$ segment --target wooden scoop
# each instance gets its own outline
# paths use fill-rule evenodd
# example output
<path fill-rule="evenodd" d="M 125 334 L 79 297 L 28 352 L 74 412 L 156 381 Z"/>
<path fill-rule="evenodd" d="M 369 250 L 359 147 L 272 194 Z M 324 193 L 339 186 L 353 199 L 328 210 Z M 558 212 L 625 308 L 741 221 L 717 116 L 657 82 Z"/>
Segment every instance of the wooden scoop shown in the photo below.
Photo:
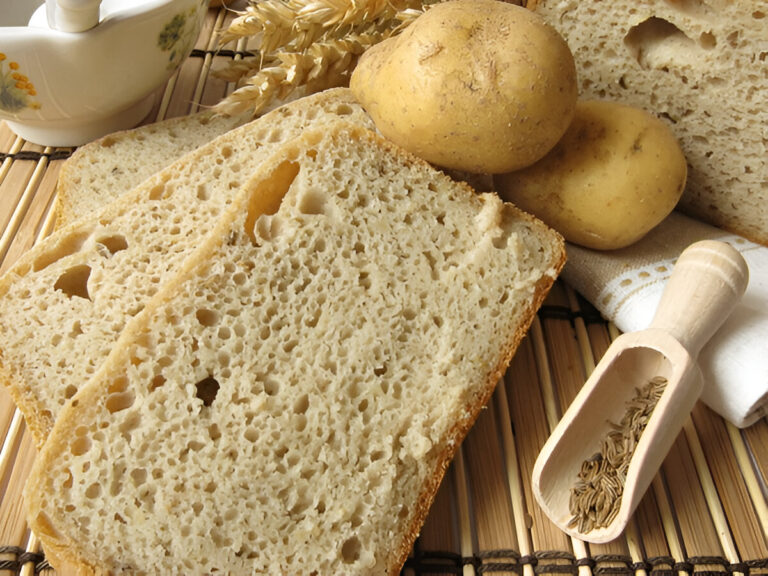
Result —
<path fill-rule="evenodd" d="M 702 241 L 690 246 L 680 255 L 649 329 L 621 335 L 611 345 L 556 427 L 540 453 L 533 470 L 533 489 L 535 497 L 545 513 L 560 529 L 577 538 L 596 543 L 607 542 L 619 536 L 662 463 L 698 398 L 703 386 L 703 380 L 695 359 L 702 347 L 723 323 L 745 291 L 748 280 L 748 267 L 739 252 L 724 242 Z M 619 495 L 614 488 L 606 489 L 597 506 L 603 509 L 617 500 L 618 511 L 606 526 L 594 528 L 582 523 L 583 532 L 573 523 L 569 503 L 572 488 L 577 484 L 583 461 L 594 460 L 608 434 L 627 414 L 629 402 L 635 398 L 637 388 L 644 387 L 654 378 L 666 379 L 666 385 L 634 449 L 623 483 L 623 492 Z"/>

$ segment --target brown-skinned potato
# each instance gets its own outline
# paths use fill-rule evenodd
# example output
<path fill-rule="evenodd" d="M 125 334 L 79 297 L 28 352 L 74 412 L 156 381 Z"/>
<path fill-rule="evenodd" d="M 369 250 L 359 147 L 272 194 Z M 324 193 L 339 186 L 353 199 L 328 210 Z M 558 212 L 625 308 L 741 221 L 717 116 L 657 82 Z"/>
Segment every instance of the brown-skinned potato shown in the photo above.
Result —
<path fill-rule="evenodd" d="M 685 187 L 687 172 L 686 159 L 672 131 L 660 119 L 641 109 L 609 101 L 579 101 L 573 122 L 557 145 L 540 161 L 525 169 L 494 177 L 495 187 L 502 198 L 535 215 L 562 234 L 569 242 L 597 250 L 619 249 L 634 243 L 662 221 L 675 207 Z"/>
<path fill-rule="evenodd" d="M 576 73 L 572 55 L 562 37 L 540 17 L 521 7 L 495 0 L 451 0 L 431 7 L 401 33 L 370 48 L 362 57 L 351 77 L 350 87 L 384 136 L 413 153 L 440 167 L 477 173 L 497 173 L 511 171 L 531 164 L 548 152 L 561 137 L 572 118 L 577 98 Z"/>

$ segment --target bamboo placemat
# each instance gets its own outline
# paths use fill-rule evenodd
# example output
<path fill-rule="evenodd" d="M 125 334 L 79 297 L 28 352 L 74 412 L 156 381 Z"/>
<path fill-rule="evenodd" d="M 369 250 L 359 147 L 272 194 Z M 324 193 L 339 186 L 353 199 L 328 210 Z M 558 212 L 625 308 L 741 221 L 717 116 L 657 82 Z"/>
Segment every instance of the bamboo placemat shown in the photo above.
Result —
<path fill-rule="evenodd" d="M 765 418 L 746 430 L 738 430 L 701 404 L 697 405 L 624 535 L 610 544 L 590 545 L 570 538 L 549 522 L 534 502 L 529 481 L 535 459 L 551 429 L 618 332 L 566 284 L 557 282 L 486 410 L 482 413 L 451 466 L 403 573 L 412 576 L 423 574 L 490 574 L 528 576 L 542 574 L 668 576 L 738 574 L 768 574 L 768 422 Z M 54 222 L 55 186 L 59 168 L 73 149 L 40 147 L 21 140 L 0 122 L 0 272 L 5 270 L 23 253 L 52 230 Z M 53 574 L 24 518 L 20 492 L 35 456 L 31 437 L 6 391 L 0 389 L 0 576 L 40 573 Z M 219 101 L 232 87 L 210 74 L 228 59 L 241 58 L 247 47 L 240 44 L 215 52 L 214 34 L 232 15 L 224 9 L 212 9 L 194 52 L 159 93 L 150 120 L 184 115 Z"/>

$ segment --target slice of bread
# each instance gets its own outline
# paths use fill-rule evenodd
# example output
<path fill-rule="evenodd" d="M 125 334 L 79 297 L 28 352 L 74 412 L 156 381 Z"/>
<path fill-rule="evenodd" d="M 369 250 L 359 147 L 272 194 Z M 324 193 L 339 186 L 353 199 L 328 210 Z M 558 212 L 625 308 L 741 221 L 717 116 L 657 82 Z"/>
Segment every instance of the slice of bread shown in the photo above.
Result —
<path fill-rule="evenodd" d="M 82 566 L 85 573 L 204 574 L 397 574 L 413 543 L 452 455 L 492 392 L 564 262 L 563 240 L 554 232 L 493 194 L 478 194 L 367 131 L 341 122 L 284 146 L 247 185 L 186 265 L 127 327 L 105 364 L 62 412 L 35 465 L 26 492 L 31 527 L 56 558 Z"/>
<path fill-rule="evenodd" d="M 582 97 L 614 100 L 644 108 L 666 120 L 680 141 L 689 163 L 688 184 L 679 205 L 680 211 L 768 246 L 768 110 L 765 105 L 768 94 L 768 0 L 710 0 L 706 2 L 658 0 L 617 0 L 609 2 L 598 0 L 529 0 L 528 5 L 558 29 L 567 40 L 576 61 Z"/>
<path fill-rule="evenodd" d="M 128 320 L 135 315 L 203 239 L 236 192 L 278 145 L 299 135 L 307 127 L 343 117 L 363 125 L 373 125 L 347 89 L 334 89 L 288 104 L 189 153 L 107 207 L 101 212 L 58 231 L 25 254 L 0 281 L 0 379 L 8 388 L 39 445 L 45 440 L 61 407 L 99 367 Z"/>
<path fill-rule="evenodd" d="M 209 142 L 215 138 L 250 121 L 251 115 L 229 116 L 217 115 L 208 110 L 191 115 L 169 119 L 108 135 L 80 147 L 62 165 L 57 181 L 56 228 L 61 228 L 84 216 L 100 209 L 121 195 L 129 191 L 185 154 Z"/>

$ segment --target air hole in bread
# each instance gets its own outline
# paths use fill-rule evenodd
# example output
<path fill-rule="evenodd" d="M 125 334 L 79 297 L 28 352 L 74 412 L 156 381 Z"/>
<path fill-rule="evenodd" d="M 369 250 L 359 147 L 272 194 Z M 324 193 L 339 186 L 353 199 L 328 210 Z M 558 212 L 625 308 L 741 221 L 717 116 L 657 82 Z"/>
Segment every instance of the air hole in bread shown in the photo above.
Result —
<path fill-rule="evenodd" d="M 73 384 L 72 386 L 71 384 L 66 387 L 65 392 L 65 398 L 68 399 L 72 398 L 77 391 L 77 389 Z"/>
<path fill-rule="evenodd" d="M 156 375 L 152 380 L 149 387 L 150 392 L 154 391 L 163 386 L 166 382 L 166 378 L 161 375 Z"/>
<path fill-rule="evenodd" d="M 222 157 L 226 159 L 232 156 L 233 152 L 233 149 L 229 146 L 223 146 L 221 149 L 220 153 Z"/>
<path fill-rule="evenodd" d="M 277 212 L 284 197 L 292 185 L 300 170 L 300 165 L 295 162 L 286 161 L 277 166 L 272 172 L 269 177 L 259 183 L 250 195 L 246 211 L 245 230 L 254 246 L 260 246 L 264 243 L 260 240 L 269 240 L 269 237 L 265 237 L 265 233 L 268 229 L 270 235 L 276 232 L 273 226 L 274 219 L 268 218 Z M 261 224 L 257 225 L 262 218 L 270 219 L 269 225 Z"/>
<path fill-rule="evenodd" d="M 274 452 L 275 458 L 279 460 L 281 459 L 286 455 L 288 451 L 288 447 L 284 445 L 282 445 L 275 448 Z"/>
<path fill-rule="evenodd" d="M 165 188 L 165 184 L 161 183 L 151 188 L 148 195 L 149 200 L 153 200 L 154 201 L 162 199 L 164 196 Z"/>
<path fill-rule="evenodd" d="M 138 428 L 141 424 L 141 412 L 132 412 L 121 422 L 118 428 L 123 435 L 128 439 L 129 439 L 132 431 Z"/>
<path fill-rule="evenodd" d="M 101 493 L 101 486 L 98 482 L 94 482 L 88 486 L 85 491 L 85 496 L 90 499 L 98 498 Z"/>
<path fill-rule="evenodd" d="M 90 450 L 91 446 L 91 439 L 87 436 L 78 436 L 72 443 L 70 446 L 70 452 L 75 456 L 80 456 L 86 454 Z"/>
<path fill-rule="evenodd" d="M 219 382 L 214 378 L 209 376 L 200 381 L 195 384 L 196 390 L 196 397 L 202 401 L 205 407 L 210 407 L 215 400 L 220 386 Z"/>
<path fill-rule="evenodd" d="M 360 541 L 355 535 L 345 541 L 342 546 L 341 552 L 343 563 L 350 564 L 354 563 L 360 559 L 362 548 Z"/>
<path fill-rule="evenodd" d="M 313 190 L 307 190 L 298 198 L 297 207 L 300 213 L 308 215 L 319 215 L 325 213 L 325 194 L 321 192 Z"/>
<path fill-rule="evenodd" d="M 662 70 L 668 70 L 670 66 L 690 59 L 690 51 L 697 45 L 685 33 L 672 23 L 662 18 L 653 16 L 632 27 L 624 38 L 624 43 L 632 56 L 643 69 Z"/>
<path fill-rule="evenodd" d="M 133 404 L 135 399 L 135 394 L 131 391 L 124 392 L 114 393 L 108 396 L 106 400 L 105 405 L 108 411 L 113 414 L 130 408 Z"/>
<path fill-rule="evenodd" d="M 104 236 L 96 239 L 96 242 L 102 245 L 106 248 L 110 255 L 113 255 L 118 252 L 128 248 L 128 244 L 126 238 L 122 235 L 116 234 L 114 235 Z"/>
<path fill-rule="evenodd" d="M 759 10 L 752 13 L 752 18 L 757 19 L 761 19 L 765 18 L 765 13 Z"/>
<path fill-rule="evenodd" d="M 337 105 L 334 111 L 336 115 L 341 116 L 346 116 L 352 114 L 353 112 L 352 108 L 348 104 L 342 103 Z"/>
<path fill-rule="evenodd" d="M 92 269 L 86 265 L 79 265 L 71 268 L 64 272 L 57 280 L 54 284 L 54 289 L 59 290 L 66 294 L 69 298 L 77 297 L 90 300 L 90 296 L 87 284 Z"/>
<path fill-rule="evenodd" d="M 194 452 L 198 452 L 203 449 L 205 445 L 201 442 L 195 440 L 191 440 L 186 444 L 186 449 L 182 455 L 182 461 L 187 463 L 188 459 L 188 454 L 190 451 Z"/>
<path fill-rule="evenodd" d="M 265 393 L 269 396 L 275 396 L 279 394 L 280 390 L 280 383 L 273 378 L 267 376 L 264 380 L 263 385 Z"/>
<path fill-rule="evenodd" d="M 36 272 L 40 271 L 58 261 L 79 251 L 90 235 L 90 231 L 85 232 L 80 232 L 69 236 L 58 244 L 58 250 L 50 250 L 35 259 L 32 266 L 32 270 Z"/>
<path fill-rule="evenodd" d="M 203 326 L 210 327 L 214 326 L 218 323 L 220 318 L 218 312 L 214 310 L 206 309 L 199 309 L 196 313 L 196 317 L 199 323 Z"/>
<path fill-rule="evenodd" d="M 282 142 L 283 140 L 283 131 L 278 128 L 277 129 L 271 130 L 267 138 L 267 142 L 272 144 Z"/>
<path fill-rule="evenodd" d="M 232 277 L 232 281 L 235 285 L 239 286 L 243 286 L 247 281 L 248 280 L 248 276 L 243 272 L 236 272 Z"/>
<path fill-rule="evenodd" d="M 293 409 L 294 413 L 299 414 L 305 414 L 309 406 L 309 398 L 307 394 L 303 394 L 297 398 L 294 402 Z"/>
<path fill-rule="evenodd" d="M 252 427 L 247 427 L 244 433 L 244 437 L 248 442 L 255 443 L 258 441 L 259 435 L 256 429 Z"/>
<path fill-rule="evenodd" d="M 136 468 L 131 471 L 130 474 L 132 480 L 135 486 L 140 486 L 145 483 L 148 475 L 146 469 L 142 468 Z"/>
<path fill-rule="evenodd" d="M 127 378 L 123 377 L 117 377 L 110 383 L 108 387 L 108 391 L 110 394 L 123 392 L 127 390 L 128 384 Z"/>
<path fill-rule="evenodd" d="M 705 32 L 700 35 L 699 39 L 699 43 L 702 48 L 707 49 L 712 49 L 716 47 L 717 41 L 715 36 L 710 32 Z"/>
<path fill-rule="evenodd" d="M 293 426 L 296 431 L 301 432 L 305 430 L 308 422 L 306 415 L 302 414 L 298 414 L 293 416 L 292 421 Z"/>

